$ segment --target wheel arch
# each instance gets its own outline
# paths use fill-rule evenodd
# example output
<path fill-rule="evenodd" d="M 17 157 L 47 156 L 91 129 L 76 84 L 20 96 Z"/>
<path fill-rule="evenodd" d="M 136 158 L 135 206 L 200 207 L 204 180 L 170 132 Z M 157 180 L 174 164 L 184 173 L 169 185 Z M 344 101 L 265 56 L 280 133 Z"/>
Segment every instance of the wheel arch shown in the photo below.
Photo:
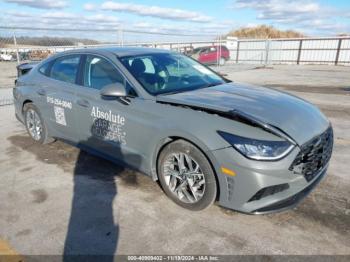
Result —
<path fill-rule="evenodd" d="M 24 112 L 24 109 L 25 105 L 29 103 L 33 103 L 33 101 L 29 99 L 28 99 L 24 100 L 24 101 L 22 105 L 22 116 Z"/>
<path fill-rule="evenodd" d="M 169 144 L 177 140 L 183 140 L 191 144 L 200 150 L 205 157 L 208 161 L 213 171 L 217 185 L 217 194 L 216 199 L 219 199 L 220 193 L 219 181 L 217 173 L 215 167 L 214 163 L 214 159 L 210 152 L 209 148 L 206 147 L 204 143 L 197 139 L 192 139 L 188 137 L 179 135 L 169 135 L 160 140 L 153 155 L 152 164 L 152 177 L 154 181 L 155 181 L 159 180 L 158 175 L 157 165 L 160 154 L 165 147 Z"/>

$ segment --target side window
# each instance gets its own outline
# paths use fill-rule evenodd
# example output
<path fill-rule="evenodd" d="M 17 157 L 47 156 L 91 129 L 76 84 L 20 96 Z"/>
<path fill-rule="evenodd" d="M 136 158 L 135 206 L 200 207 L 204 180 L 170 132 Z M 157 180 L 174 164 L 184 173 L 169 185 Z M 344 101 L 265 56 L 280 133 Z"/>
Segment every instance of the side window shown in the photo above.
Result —
<path fill-rule="evenodd" d="M 221 46 L 222 50 L 226 52 L 229 51 L 227 47 L 225 46 Z"/>
<path fill-rule="evenodd" d="M 205 54 L 209 52 L 209 48 L 203 48 L 201 51 L 202 54 Z"/>
<path fill-rule="evenodd" d="M 216 47 L 210 47 L 209 50 L 210 53 L 215 53 L 217 51 Z"/>
<path fill-rule="evenodd" d="M 50 64 L 51 63 L 47 62 L 46 63 L 42 65 L 39 69 L 39 72 L 45 75 L 48 75 L 48 69 Z"/>
<path fill-rule="evenodd" d="M 126 81 L 126 91 L 129 96 L 133 97 L 137 97 L 137 94 L 133 87 L 130 85 L 128 81 Z"/>
<path fill-rule="evenodd" d="M 95 56 L 87 55 L 86 62 L 84 68 L 84 75 L 83 84 L 84 86 L 100 90 L 104 87 L 110 84 L 117 83 L 124 83 L 124 78 L 112 64 L 108 61 L 102 58 Z"/>
<path fill-rule="evenodd" d="M 56 59 L 52 67 L 50 76 L 55 79 L 58 80 L 74 84 L 75 83 L 79 65 L 80 57 L 79 55 L 72 55 L 70 56 L 66 56 Z"/>
<path fill-rule="evenodd" d="M 154 74 L 155 74 L 155 70 L 156 71 L 153 64 L 151 59 L 149 58 L 143 58 L 142 60 L 145 66 L 145 73 Z"/>

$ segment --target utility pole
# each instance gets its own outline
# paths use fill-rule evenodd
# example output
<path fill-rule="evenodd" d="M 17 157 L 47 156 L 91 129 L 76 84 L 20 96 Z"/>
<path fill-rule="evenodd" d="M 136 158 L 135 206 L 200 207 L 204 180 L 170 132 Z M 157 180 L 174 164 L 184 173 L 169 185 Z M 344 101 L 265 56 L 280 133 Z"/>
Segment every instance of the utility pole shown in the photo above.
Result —
<path fill-rule="evenodd" d="M 120 46 L 124 46 L 124 39 L 122 25 L 119 25 L 118 34 L 119 32 L 119 44 Z"/>
<path fill-rule="evenodd" d="M 15 31 L 13 31 L 13 38 L 14 44 L 16 51 L 17 64 L 19 65 L 20 64 L 19 51 L 17 44 L 16 35 L 15 36 Z"/>

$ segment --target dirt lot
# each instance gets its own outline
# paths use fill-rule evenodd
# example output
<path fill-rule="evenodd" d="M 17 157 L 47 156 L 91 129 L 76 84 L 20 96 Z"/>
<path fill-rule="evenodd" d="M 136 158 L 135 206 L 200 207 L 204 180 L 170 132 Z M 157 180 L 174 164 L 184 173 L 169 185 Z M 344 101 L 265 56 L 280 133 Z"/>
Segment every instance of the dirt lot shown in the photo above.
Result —
<path fill-rule="evenodd" d="M 17 74 L 16 67 L 17 63 L 15 62 L 0 62 L 0 88 L 6 88 L 13 87 L 14 83 L 14 81 L 16 78 Z"/>
<path fill-rule="evenodd" d="M 39 146 L 32 142 L 25 133 L 24 128 L 15 120 L 12 106 L 0 106 L 0 172 L 1 176 L 0 191 L 0 251 L 2 241 L 6 243 L 19 254 L 62 254 L 65 249 L 68 253 L 71 247 L 76 247 L 81 253 L 110 254 L 301 254 L 350 254 L 350 174 L 349 170 L 350 150 L 350 67 L 316 66 L 275 66 L 271 68 L 257 69 L 253 66 L 231 65 L 220 69 L 232 80 L 270 86 L 290 92 L 318 105 L 330 119 L 335 131 L 335 148 L 328 175 L 314 192 L 310 195 L 295 209 L 283 213 L 260 216 L 249 216 L 225 209 L 215 205 L 202 212 L 190 212 L 177 206 L 165 197 L 157 183 L 153 183 L 149 178 L 78 150 L 61 142 L 43 146 Z M 0 83 L 12 82 L 11 74 L 4 72 L 16 72 L 7 65 L 0 64 Z M 4 95 L 10 94 L 10 90 L 5 90 Z"/>

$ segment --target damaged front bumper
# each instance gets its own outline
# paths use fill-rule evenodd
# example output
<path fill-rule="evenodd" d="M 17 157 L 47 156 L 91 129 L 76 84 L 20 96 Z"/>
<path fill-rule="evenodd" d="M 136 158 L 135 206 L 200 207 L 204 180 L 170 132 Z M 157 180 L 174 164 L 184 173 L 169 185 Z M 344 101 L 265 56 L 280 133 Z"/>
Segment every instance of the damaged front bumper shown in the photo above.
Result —
<path fill-rule="evenodd" d="M 296 148 L 286 157 L 280 161 L 268 162 L 250 160 L 243 157 L 231 147 L 210 152 L 214 158 L 214 165 L 218 179 L 220 195 L 219 196 L 219 204 L 224 207 L 245 213 L 254 214 L 262 214 L 282 211 L 294 207 L 313 190 L 326 174 L 328 164 L 314 176 L 313 180 L 307 181 L 304 176 L 300 174 L 296 174 L 288 169 L 300 150 Z M 227 175 L 222 172 L 222 167 L 233 171 L 232 175 Z"/>

